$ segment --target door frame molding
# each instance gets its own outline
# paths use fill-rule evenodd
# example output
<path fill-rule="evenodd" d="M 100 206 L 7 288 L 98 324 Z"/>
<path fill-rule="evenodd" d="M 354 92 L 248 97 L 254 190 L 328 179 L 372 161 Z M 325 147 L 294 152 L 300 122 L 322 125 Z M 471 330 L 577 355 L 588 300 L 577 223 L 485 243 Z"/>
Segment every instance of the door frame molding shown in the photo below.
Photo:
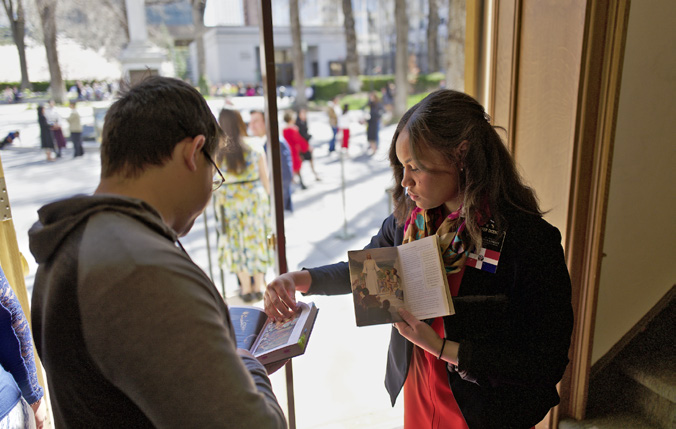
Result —
<path fill-rule="evenodd" d="M 576 111 L 566 236 L 564 246 L 572 283 L 572 303 L 575 316 L 575 322 L 569 354 L 570 363 L 559 386 L 561 402 L 538 427 L 558 428 L 559 417 L 583 419 L 585 415 L 599 282 L 614 140 L 629 12 L 631 0 L 608 2 L 585 0 L 585 21 L 580 55 L 581 59 Z M 523 0 L 512 0 L 509 4 L 501 3 L 502 8 L 489 0 L 467 0 L 466 65 L 465 74 L 466 92 L 487 103 L 486 108 L 488 112 L 501 115 L 497 122 L 508 124 L 508 144 L 511 151 L 515 149 L 514 135 L 519 122 L 516 114 L 517 94 L 519 86 L 520 46 L 523 35 L 522 18 Z M 511 73 L 509 81 L 507 109 L 498 111 L 494 105 L 496 87 L 495 83 L 501 73 Z M 499 46 L 511 48 L 511 59 L 503 70 L 496 73 L 496 65 L 501 57 L 493 52 Z M 489 37 L 497 38 L 498 34 L 511 36 L 511 40 L 487 42 Z"/>
<path fill-rule="evenodd" d="M 561 383 L 561 414 L 581 421 L 585 416 L 600 273 L 602 261 L 607 207 L 622 71 L 630 5 L 630 0 L 619 0 L 615 2 L 600 2 L 589 0 L 587 4 L 582 52 L 571 178 L 567 231 L 565 240 L 566 258 L 573 286 L 573 307 L 575 315 L 575 322 L 570 353 L 570 363 Z"/>

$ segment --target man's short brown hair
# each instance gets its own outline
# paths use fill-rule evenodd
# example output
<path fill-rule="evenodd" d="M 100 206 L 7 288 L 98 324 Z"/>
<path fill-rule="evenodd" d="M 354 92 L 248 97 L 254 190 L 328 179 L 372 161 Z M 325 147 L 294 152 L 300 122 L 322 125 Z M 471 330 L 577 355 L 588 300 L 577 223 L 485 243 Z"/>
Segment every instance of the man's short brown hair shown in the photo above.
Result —
<path fill-rule="evenodd" d="M 151 76 L 121 93 L 120 97 L 109 109 L 106 115 L 102 134 L 101 157 L 103 179 L 117 173 L 127 177 L 138 177 L 147 166 L 161 166 L 171 157 L 176 145 L 186 138 L 204 135 L 206 139 L 204 149 L 210 154 L 215 154 L 223 136 L 222 131 L 205 100 L 197 90 L 189 84 L 177 79 L 158 76 Z"/>

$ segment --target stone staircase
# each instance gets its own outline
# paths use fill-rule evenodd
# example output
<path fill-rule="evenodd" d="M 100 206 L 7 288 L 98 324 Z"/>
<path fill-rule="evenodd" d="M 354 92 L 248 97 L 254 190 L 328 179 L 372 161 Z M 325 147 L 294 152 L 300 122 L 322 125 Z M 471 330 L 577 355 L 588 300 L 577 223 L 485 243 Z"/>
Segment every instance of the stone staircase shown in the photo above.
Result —
<path fill-rule="evenodd" d="M 602 429 L 619 428 L 672 429 L 676 428 L 676 301 L 670 292 L 671 297 L 663 309 L 604 367 L 595 373 L 593 367 L 589 387 L 586 419 L 582 421 L 562 420 L 559 424 L 559 429 Z"/>

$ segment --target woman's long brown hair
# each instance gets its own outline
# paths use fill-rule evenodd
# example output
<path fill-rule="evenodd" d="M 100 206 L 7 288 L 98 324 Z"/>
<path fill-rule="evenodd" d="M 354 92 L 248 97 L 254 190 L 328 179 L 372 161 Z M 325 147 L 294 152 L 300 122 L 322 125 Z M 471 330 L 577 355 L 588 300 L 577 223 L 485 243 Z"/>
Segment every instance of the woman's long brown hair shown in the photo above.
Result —
<path fill-rule="evenodd" d="M 465 248 L 481 245 L 480 219 L 494 219 L 499 228 L 505 223 L 504 211 L 511 208 L 542 216 L 534 190 L 525 185 L 517 170 L 514 160 L 496 130 L 490 123 L 484 109 L 474 98 L 461 92 L 445 89 L 433 92 L 406 112 L 399 122 L 391 143 L 389 156 L 395 182 L 392 191 L 395 217 L 400 225 L 404 223 L 415 204 L 406 194 L 401 184 L 403 177 L 403 167 L 396 155 L 396 144 L 399 134 L 406 129 L 408 133 L 411 152 L 422 170 L 426 167 L 419 162 L 420 153 L 431 149 L 442 155 L 448 163 L 456 166 L 459 176 L 459 184 L 463 199 L 463 210 L 470 242 Z M 457 148 L 463 141 L 467 141 L 467 149 L 463 157 L 459 160 Z"/>
<path fill-rule="evenodd" d="M 220 160 L 225 159 L 225 164 L 227 171 L 234 174 L 240 174 L 246 165 L 244 156 L 246 148 L 241 137 L 246 136 L 246 127 L 241 116 L 237 111 L 229 109 L 222 109 L 219 115 L 219 124 L 226 136 L 226 142 L 220 156 Z"/>

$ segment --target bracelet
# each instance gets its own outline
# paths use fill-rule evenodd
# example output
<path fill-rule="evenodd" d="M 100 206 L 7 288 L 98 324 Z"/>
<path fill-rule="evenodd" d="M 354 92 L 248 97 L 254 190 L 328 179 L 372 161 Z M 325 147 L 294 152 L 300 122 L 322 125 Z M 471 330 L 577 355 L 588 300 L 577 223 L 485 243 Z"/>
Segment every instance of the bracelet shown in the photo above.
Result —
<path fill-rule="evenodd" d="M 442 358 L 443 352 L 447 339 L 448 338 L 443 338 L 443 340 L 440 352 L 438 356 L 439 361 Z"/>

